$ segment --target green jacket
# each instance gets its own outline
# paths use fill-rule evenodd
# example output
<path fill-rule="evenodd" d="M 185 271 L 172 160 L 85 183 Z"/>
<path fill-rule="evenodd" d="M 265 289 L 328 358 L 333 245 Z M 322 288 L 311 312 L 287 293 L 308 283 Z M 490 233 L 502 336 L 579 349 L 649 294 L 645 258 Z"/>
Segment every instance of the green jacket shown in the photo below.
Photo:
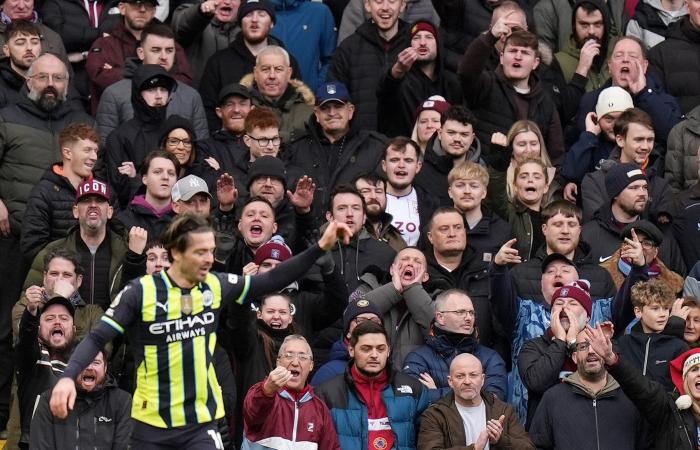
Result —
<path fill-rule="evenodd" d="M 579 61 L 580 51 L 577 47 L 573 37 L 571 37 L 568 42 L 567 46 L 555 55 L 561 69 L 566 82 L 570 82 L 575 72 Z M 602 88 L 605 83 L 610 77 L 607 65 L 607 57 L 599 72 L 595 72 L 592 67 L 588 72 L 587 79 L 588 81 L 585 88 L 586 92 L 588 92 Z M 614 47 L 611 42 L 610 48 Z"/>

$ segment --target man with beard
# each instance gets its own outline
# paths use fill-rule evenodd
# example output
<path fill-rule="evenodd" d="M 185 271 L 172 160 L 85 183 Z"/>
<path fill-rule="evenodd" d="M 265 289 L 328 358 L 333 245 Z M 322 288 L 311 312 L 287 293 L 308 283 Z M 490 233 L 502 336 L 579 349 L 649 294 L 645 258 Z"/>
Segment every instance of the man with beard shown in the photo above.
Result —
<path fill-rule="evenodd" d="M 402 237 L 400 232 L 392 224 L 393 217 L 386 210 L 387 201 L 386 190 L 387 180 L 373 172 L 369 172 L 356 177 L 353 184 L 364 198 L 366 206 L 366 218 L 365 229 L 375 238 L 389 244 L 394 250 L 398 252 L 406 247 L 406 243 Z"/>
<path fill-rule="evenodd" d="M 425 343 L 424 336 L 428 333 L 435 309 L 435 305 L 424 286 L 428 279 L 427 264 L 425 256 L 421 251 L 414 247 L 407 247 L 397 253 L 389 270 L 391 278 L 389 282 L 365 294 L 364 298 L 374 304 L 384 316 L 384 323 L 387 333 L 391 333 L 392 361 L 393 366 L 399 368 L 404 360 L 407 354 Z"/>
<path fill-rule="evenodd" d="M 457 289 L 449 289 L 438 294 L 435 299 L 435 315 L 426 337 L 426 345 L 419 347 L 407 355 L 402 366 L 402 371 L 417 378 L 428 390 L 431 401 L 436 401 L 450 392 L 449 378 L 449 368 L 457 355 L 467 353 L 475 356 L 481 363 L 485 376 L 484 391 L 492 393 L 501 400 L 505 400 L 507 389 L 507 380 L 505 364 L 503 360 L 494 350 L 479 343 L 478 332 L 475 326 L 476 318 L 474 307 L 470 298 L 464 291 Z"/>
<path fill-rule="evenodd" d="M 594 447 L 610 449 L 630 450 L 637 449 L 641 443 L 642 417 L 636 407 L 625 394 L 620 385 L 606 370 L 606 361 L 595 352 L 584 331 L 578 334 L 572 348 L 572 358 L 576 365 L 576 371 L 544 394 L 535 414 L 529 434 L 536 447 L 557 450 L 587 450 Z"/>
<path fill-rule="evenodd" d="M 134 111 L 134 118 L 122 123 L 108 136 L 103 157 L 106 168 L 106 175 L 117 196 L 120 205 L 127 205 L 141 186 L 141 180 L 137 177 L 137 173 L 150 149 L 157 149 L 162 132 L 161 126 L 166 119 L 167 106 L 176 87 L 176 80 L 159 65 L 144 64 L 137 69 L 132 80 L 131 101 Z"/>
<path fill-rule="evenodd" d="M 130 416 L 131 404 L 131 395 L 119 388 L 107 371 L 106 350 L 101 350 L 87 368 L 81 372 L 76 381 L 77 393 L 75 408 L 65 420 L 56 420 L 50 411 L 49 404 L 51 392 L 48 391 L 41 395 L 31 422 L 30 446 L 32 449 L 43 450 L 96 447 L 117 450 L 126 450 L 132 427 Z"/>
<path fill-rule="evenodd" d="M 398 17 L 405 10 L 406 0 L 387 1 L 365 0 L 364 5 L 372 20 L 364 22 L 345 40 L 340 39 L 340 43 L 334 55 L 328 74 L 328 81 L 340 81 L 347 87 L 356 107 L 354 124 L 361 129 L 377 130 L 378 121 L 377 100 L 377 88 L 387 62 L 395 61 L 400 51 L 409 46 L 408 25 Z"/>
<path fill-rule="evenodd" d="M 579 133 L 587 128 L 585 123 L 588 113 L 594 111 L 602 90 L 610 86 L 617 86 L 628 91 L 634 101 L 634 106 L 643 110 L 651 117 L 657 141 L 664 148 L 669 133 L 674 126 L 682 120 L 683 114 L 677 100 L 666 92 L 656 72 L 647 70 L 649 65 L 644 44 L 637 38 L 630 36 L 619 38 L 609 55 L 607 64 L 611 79 L 598 89 L 585 93 L 581 99 L 575 119 L 576 132 Z"/>
<path fill-rule="evenodd" d="M 140 40 L 133 57 L 128 57 L 123 72 L 123 78 L 108 86 L 101 94 L 96 114 L 96 118 L 100 135 L 104 143 L 112 131 L 124 122 L 134 117 L 134 110 L 131 100 L 133 78 L 138 67 L 143 64 L 158 64 L 175 79 L 177 86 L 167 107 L 167 116 L 178 115 L 190 121 L 198 139 L 206 139 L 209 135 L 205 113 L 200 94 L 192 87 L 178 77 L 179 64 L 177 46 L 173 32 L 169 26 L 153 22 L 142 30 Z"/>
<path fill-rule="evenodd" d="M 374 130 L 359 130 L 354 124 L 355 107 L 346 86 L 339 82 L 328 82 L 321 85 L 316 91 L 314 113 L 305 124 L 305 132 L 285 147 L 282 157 L 291 164 L 302 169 L 303 173 L 313 178 L 317 187 L 313 209 L 317 217 L 321 217 L 333 188 L 340 184 L 348 183 L 359 174 L 375 170 L 385 147 L 385 137 Z"/>
<path fill-rule="evenodd" d="M 365 321 L 357 326 L 351 334 L 348 350 L 352 362 L 345 372 L 320 385 L 316 390 L 316 394 L 324 401 L 330 410 L 343 449 L 355 449 L 382 450 L 396 448 L 415 450 L 418 433 L 416 425 L 420 416 L 429 404 L 427 392 L 418 381 L 406 374 L 392 371 L 389 362 L 390 346 L 388 334 L 383 326 L 372 321 Z"/>
<path fill-rule="evenodd" d="M 578 0 L 573 7 L 572 28 L 573 32 L 569 40 L 568 45 L 555 54 L 554 70 L 559 70 L 566 83 L 570 82 L 576 74 L 586 79 L 585 90 L 589 91 L 600 88 L 608 79 L 607 56 L 608 45 L 610 41 L 610 15 L 608 7 L 598 0 Z"/>
<path fill-rule="evenodd" d="M 392 225 L 400 232 L 403 239 L 408 245 L 417 245 L 421 236 L 421 231 L 428 222 L 433 211 L 438 205 L 436 200 L 424 189 L 413 182 L 421 170 L 423 163 L 423 155 L 417 142 L 405 137 L 397 137 L 388 142 L 381 162 L 382 170 L 386 173 L 387 179 L 386 198 L 387 196 L 386 212 L 392 216 Z"/>
<path fill-rule="evenodd" d="M 72 122 L 94 123 L 93 119 L 81 111 L 73 109 L 72 105 L 65 101 L 68 87 L 68 74 L 65 64 L 56 56 L 47 54 L 34 59 L 27 73 L 27 93 L 22 93 L 20 99 L 0 110 L 0 254 L 17 256 L 0 259 L 0 313 L 0 369 L 0 398 L 9 386 L 13 365 L 2 357 L 10 360 L 11 328 L 9 320 L 11 307 L 18 299 L 27 268 L 21 257 L 20 240 L 22 221 L 31 190 L 37 185 L 47 169 L 59 158 L 58 133 Z M 0 414 L 0 426 L 3 421 Z"/>
<path fill-rule="evenodd" d="M 0 107 L 19 101 L 21 97 L 20 90 L 26 83 L 27 70 L 31 64 L 42 52 L 41 31 L 36 25 L 25 21 L 16 21 L 8 24 L 5 33 L 5 43 L 2 47 L 4 58 L 0 60 Z"/>
<path fill-rule="evenodd" d="M 108 185 L 96 179 L 92 179 L 81 184 L 78 188 L 73 210 L 73 216 L 78 222 L 78 227 L 74 227 L 65 238 L 51 242 L 33 259 L 32 268 L 25 281 L 25 287 L 40 284 L 42 279 L 42 263 L 46 254 L 58 247 L 65 247 L 77 253 L 85 267 L 91 267 L 84 275 L 79 291 L 81 296 L 87 304 L 96 304 L 104 311 L 126 281 L 145 273 L 145 249 L 148 237 L 144 229 L 136 227 L 129 230 L 128 242 L 121 226 L 111 221 L 113 209 L 110 203 L 111 195 Z"/>
<path fill-rule="evenodd" d="M 604 159 L 598 162 L 599 169 L 584 176 L 581 186 L 583 216 L 584 222 L 590 221 L 601 207 L 608 203 L 608 197 L 605 184 L 606 174 L 617 164 L 633 163 L 643 169 L 649 183 L 650 196 L 649 213 L 656 220 L 660 215 L 667 217 L 666 223 L 670 220 L 672 207 L 672 192 L 668 182 L 659 170 L 663 163 L 663 158 L 659 154 L 662 150 L 657 148 L 655 144 L 656 135 L 651 117 L 640 108 L 631 108 L 622 113 L 615 121 L 612 131 L 617 145 L 611 152 L 608 159 Z"/>
<path fill-rule="evenodd" d="M 534 450 L 534 446 L 517 418 L 512 406 L 500 400 L 495 395 L 484 390 L 486 376 L 482 364 L 476 356 L 468 353 L 456 355 L 450 366 L 448 380 L 451 392 L 428 408 L 421 418 L 421 425 L 418 437 L 418 449 L 451 448 L 482 450 L 486 448 L 520 450 Z"/>
<path fill-rule="evenodd" d="M 396 62 L 384 73 L 377 89 L 378 105 L 378 130 L 389 137 L 410 135 L 415 119 L 415 112 L 425 99 L 433 95 L 441 95 L 451 104 L 456 105 L 462 103 L 461 87 L 456 74 L 445 69 L 443 50 L 438 39 L 437 27 L 429 21 L 421 20 L 412 25 L 410 30 L 411 38 L 410 46 L 404 49 L 398 54 Z"/>
<path fill-rule="evenodd" d="M 35 0 L 29 0 L 27 1 L 18 1 L 4 2 L 2 5 L 2 20 L 0 24 L 0 45 L 6 44 L 5 35 L 6 28 L 13 22 L 18 21 L 24 21 L 32 23 L 40 30 L 43 51 L 55 55 L 62 60 L 67 65 L 69 61 L 63 41 L 60 35 L 49 26 L 41 22 L 41 16 L 35 6 Z M 41 2 L 37 2 L 36 6 L 40 8 Z"/>
<path fill-rule="evenodd" d="M 523 345 L 517 361 L 519 374 L 528 391 L 527 414 L 526 428 L 529 428 L 540 400 L 545 392 L 575 370 L 575 362 L 572 358 L 574 354 L 576 337 L 583 330 L 590 319 L 592 308 L 592 302 L 589 291 L 589 283 L 584 280 L 577 280 L 566 284 L 556 290 L 552 296 L 550 325 L 545 334 L 528 341 Z"/>
<path fill-rule="evenodd" d="M 654 218 L 649 214 L 648 209 L 650 198 L 648 177 L 643 172 L 638 164 L 634 162 L 628 163 L 619 163 L 609 170 L 605 176 L 605 185 L 608 201 L 599 208 L 591 221 L 584 225 L 582 231 L 582 238 L 591 244 L 590 256 L 601 263 L 607 261 L 620 247 L 623 241 L 621 234 L 622 229 L 628 224 L 643 219 L 650 219 L 654 223 Z M 659 256 L 666 266 L 683 277 L 687 270 L 679 249 L 678 244 L 670 229 L 665 231 L 663 241 L 659 249 Z"/>
<path fill-rule="evenodd" d="M 239 83 L 243 77 L 253 71 L 256 64 L 256 58 L 264 48 L 270 45 L 283 46 L 282 42 L 270 35 L 276 19 L 274 6 L 270 0 L 243 0 L 239 6 L 237 20 L 241 30 L 229 46 L 213 54 L 208 60 L 200 82 L 200 91 L 206 112 L 210 131 L 214 132 L 221 127 L 221 121 L 216 113 L 220 92 L 224 86 L 234 83 Z M 301 78 L 296 61 L 291 56 L 292 77 Z"/>
<path fill-rule="evenodd" d="M 54 296 L 41 306 L 42 302 L 29 301 L 20 321 L 18 340 L 15 348 L 21 433 L 19 444 L 20 448 L 28 448 L 31 418 L 39 395 L 54 385 L 63 371 L 76 342 L 74 320 L 75 308 L 68 298 L 74 293 L 74 285 L 65 280 L 58 280 L 54 286 Z"/>
<path fill-rule="evenodd" d="M 449 206 L 453 204 L 452 200 L 449 195 L 448 174 L 455 167 L 467 161 L 485 165 L 482 156 L 481 144 L 475 133 L 477 121 L 476 117 L 465 107 L 457 105 L 449 108 L 441 117 L 441 127 L 428 142 L 421 171 L 416 178 L 416 183 L 432 196 L 437 198 L 441 206 Z"/>
<path fill-rule="evenodd" d="M 125 0 L 118 4 L 119 11 L 123 19 L 110 33 L 95 40 L 91 47 L 87 58 L 86 69 L 90 80 L 91 104 L 92 112 L 96 113 L 102 92 L 111 85 L 125 77 L 125 66 L 129 57 L 137 57 L 137 49 L 143 30 L 153 21 L 158 0 Z M 190 85 L 192 84 L 191 68 L 184 51 L 179 44 L 175 44 L 175 57 L 177 64 L 172 74 L 177 80 Z"/>

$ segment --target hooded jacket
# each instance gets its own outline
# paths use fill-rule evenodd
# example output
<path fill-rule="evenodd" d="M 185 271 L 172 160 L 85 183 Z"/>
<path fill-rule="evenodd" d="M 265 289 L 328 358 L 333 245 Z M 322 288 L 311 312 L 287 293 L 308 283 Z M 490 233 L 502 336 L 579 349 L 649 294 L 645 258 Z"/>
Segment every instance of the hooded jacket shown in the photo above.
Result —
<path fill-rule="evenodd" d="M 168 226 L 175 216 L 175 214 L 170 205 L 161 211 L 158 211 L 146 201 L 145 195 L 137 195 L 132 200 L 127 207 L 121 210 L 117 213 L 116 218 L 129 230 L 134 226 L 146 229 L 148 235 L 148 240 L 158 239 Z"/>
<path fill-rule="evenodd" d="M 276 13 L 276 24 L 270 33 L 285 44 L 288 51 L 296 56 L 301 73 L 301 78 L 314 91 L 325 81 L 329 65 L 336 47 L 336 31 L 333 17 L 329 8 L 322 3 L 306 0 L 272 0 Z"/>
<path fill-rule="evenodd" d="M 26 88 L 22 88 L 21 100 L 0 110 L 0 198 L 8 209 L 12 234 L 19 237 L 25 208 L 31 192 L 51 165 L 61 160 L 60 151 L 58 144 L 58 135 L 65 126 L 74 122 L 82 122 L 92 125 L 95 121 L 82 111 L 75 109 L 71 102 L 63 102 L 56 109 L 49 113 L 42 110 L 28 98 Z"/>
<path fill-rule="evenodd" d="M 504 361 L 494 350 L 479 343 L 475 333 L 469 335 L 458 333 L 453 333 L 442 329 L 433 323 L 429 333 L 425 340 L 426 344 L 409 353 L 403 361 L 402 371 L 418 379 L 422 373 L 428 373 L 435 382 L 437 389 L 429 389 L 428 394 L 432 403 L 452 392 L 447 379 L 450 372 L 450 366 L 455 357 L 463 353 L 473 354 L 481 363 L 486 378 L 482 389 L 495 395 L 501 400 L 505 400 L 507 389 L 507 375 Z"/>
<path fill-rule="evenodd" d="M 656 68 L 661 75 L 661 81 L 669 94 L 677 98 L 683 113 L 688 113 L 696 106 L 700 104 L 700 87 L 696 81 L 697 75 L 700 71 L 700 53 L 698 49 L 700 45 L 700 33 L 691 23 L 688 15 L 670 27 L 666 40 L 655 47 L 649 53 L 649 60 L 652 67 Z"/>
<path fill-rule="evenodd" d="M 374 238 L 363 228 L 359 233 L 358 236 L 353 238 L 347 246 L 340 243 L 331 250 L 332 255 L 336 266 L 340 267 L 341 273 L 344 277 L 348 292 L 352 292 L 360 285 L 360 278 L 367 270 L 371 266 L 375 266 L 387 271 L 393 262 L 396 252 L 387 244 Z"/>
<path fill-rule="evenodd" d="M 0 107 L 4 107 L 9 104 L 13 104 L 20 100 L 20 90 L 26 83 L 26 79 L 21 75 L 13 70 L 11 66 L 11 62 L 9 57 L 3 57 L 0 61 Z"/>
<path fill-rule="evenodd" d="M 108 136 L 104 156 L 108 179 L 110 184 L 118 198 L 119 204 L 127 205 L 142 185 L 141 177 L 137 174 L 134 178 L 130 178 L 126 175 L 119 173 L 118 168 L 125 162 L 129 161 L 133 163 L 137 171 L 146 156 L 152 151 L 158 149 L 161 132 L 161 127 L 166 118 L 166 106 L 150 107 L 141 95 L 141 88 L 147 81 L 156 76 L 170 78 L 174 84 L 174 79 L 165 73 L 161 67 L 156 65 L 142 65 L 132 76 L 131 101 L 134 111 L 134 117 L 122 123 Z"/>
<path fill-rule="evenodd" d="M 30 194 L 23 219 L 21 249 L 26 260 L 31 261 L 38 252 L 48 243 L 66 236 L 70 228 L 77 224 L 77 220 L 73 217 L 73 205 L 75 204 L 76 190 L 68 179 L 63 176 L 63 163 L 57 163 L 47 170 Z"/>
<path fill-rule="evenodd" d="M 554 164 L 559 166 L 564 154 L 564 139 L 556 104 L 535 72 L 531 73 L 529 79 L 530 91 L 526 94 L 518 94 L 510 83 L 505 77 L 501 65 L 494 71 L 486 70 L 488 59 L 492 55 L 496 40 L 490 32 L 481 35 L 470 44 L 461 61 L 458 72 L 460 77 L 465 98 L 475 115 L 480 119 L 476 125 L 476 134 L 483 147 L 484 159 L 488 162 L 491 156 L 490 144 L 492 133 L 499 132 L 506 134 L 514 122 L 521 119 L 528 119 L 537 123 L 544 137 L 545 143 Z M 522 112 L 521 104 L 527 104 L 527 110 Z"/>
<path fill-rule="evenodd" d="M 327 381 L 344 372 L 350 359 L 345 340 L 342 338 L 334 342 L 329 353 L 328 361 L 315 371 L 310 383 L 312 386 L 317 387 Z"/>
<path fill-rule="evenodd" d="M 686 116 L 685 120 L 676 125 L 669 134 L 667 144 L 665 160 L 665 172 L 664 176 L 674 193 L 685 191 L 697 183 L 698 179 L 697 156 L 697 149 L 700 148 L 700 104 L 691 110 Z"/>
<path fill-rule="evenodd" d="M 339 27 L 338 38 L 338 44 L 341 44 L 345 39 L 349 37 L 360 27 L 367 22 L 371 21 L 369 15 L 364 8 L 363 0 L 345 0 L 346 4 Z M 429 20 L 437 25 L 440 25 L 440 17 L 436 12 L 432 4 L 431 0 L 407 0 L 405 8 L 400 18 L 408 23 L 412 23 L 420 19 L 424 19 Z"/>
<path fill-rule="evenodd" d="M 399 18 L 397 34 L 388 42 L 384 41 L 379 35 L 378 28 L 370 21 L 366 22 L 359 26 L 353 34 L 339 44 L 334 55 L 327 77 L 328 81 L 340 81 L 347 87 L 355 107 L 353 122 L 358 129 L 376 130 L 378 123 L 378 108 L 377 88 L 382 75 L 389 64 L 393 64 L 396 60 L 398 53 L 410 45 L 410 39 L 408 25 Z"/>
<path fill-rule="evenodd" d="M 456 406 L 454 393 L 450 391 L 447 395 L 431 405 L 422 416 L 417 448 L 426 449 L 475 450 L 474 444 L 466 442 L 463 419 Z M 487 393 L 482 390 L 480 394 L 485 406 L 486 420 L 498 420 L 501 416 L 505 416 L 502 434 L 497 444 L 490 444 L 490 450 L 536 450 L 523 427 L 518 420 L 513 407 L 497 398 L 493 393 Z"/>
<path fill-rule="evenodd" d="M 671 25 L 688 15 L 687 5 L 685 3 L 678 11 L 671 11 L 664 9 L 661 0 L 642 0 L 637 3 L 632 19 L 628 22 L 626 34 L 634 36 L 642 40 L 647 48 L 650 49 L 664 41 L 670 32 Z"/>
<path fill-rule="evenodd" d="M 529 433 L 533 442 L 537 447 L 558 450 L 603 450 L 608 449 L 633 450 L 638 448 L 640 431 L 642 427 L 640 414 L 635 406 L 620 388 L 618 382 L 608 374 L 606 384 L 598 393 L 593 393 L 581 381 L 577 372 L 565 378 L 563 383 L 553 387 L 545 393 L 534 417 Z"/>
<path fill-rule="evenodd" d="M 114 450 L 127 450 L 132 428 L 131 413 L 131 394 L 118 388 L 110 376 L 103 385 L 90 392 L 86 392 L 78 390 L 74 408 L 70 410 L 66 419 L 56 419 L 50 411 L 49 403 L 51 396 L 51 390 L 42 394 L 39 400 L 31 422 L 30 448 L 38 450 L 68 449 L 85 450 L 100 448 L 110 448 Z"/>
<path fill-rule="evenodd" d="M 127 58 L 124 70 L 124 78 L 106 88 L 102 94 L 97 108 L 96 119 L 100 136 L 104 144 L 111 132 L 123 123 L 134 117 L 134 108 L 131 100 L 132 96 L 132 79 L 135 72 L 142 63 L 138 58 Z M 166 116 L 178 115 L 189 120 L 194 128 L 198 139 L 206 139 L 209 135 L 205 112 L 199 92 L 184 82 L 177 81 L 177 88 L 171 95 L 166 110 Z"/>
<path fill-rule="evenodd" d="M 415 110 L 428 98 L 433 95 L 441 95 L 452 105 L 462 104 L 462 90 L 457 75 L 444 67 L 444 51 L 441 40 L 436 36 L 437 53 L 434 62 L 434 79 L 429 78 L 422 70 L 419 62 L 416 62 L 402 78 L 394 78 L 392 74 L 392 68 L 397 58 L 386 66 L 377 87 L 377 101 L 378 131 L 390 137 L 401 136 L 410 136 L 416 119 Z"/>

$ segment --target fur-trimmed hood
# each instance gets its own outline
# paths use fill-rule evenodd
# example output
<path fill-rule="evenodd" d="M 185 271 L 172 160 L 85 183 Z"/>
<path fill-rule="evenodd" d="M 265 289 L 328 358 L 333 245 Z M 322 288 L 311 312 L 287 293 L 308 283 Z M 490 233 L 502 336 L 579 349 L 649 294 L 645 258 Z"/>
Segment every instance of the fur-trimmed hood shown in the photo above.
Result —
<path fill-rule="evenodd" d="M 296 79 L 291 79 L 289 83 L 289 87 L 293 88 L 303 99 L 306 104 L 312 107 L 316 106 L 315 105 L 315 96 L 311 88 L 306 85 L 303 81 Z M 242 78 L 239 83 L 247 87 L 257 89 L 255 85 L 254 80 L 253 73 L 249 73 Z M 286 93 L 282 96 L 285 97 Z"/>
<path fill-rule="evenodd" d="M 660 258 L 656 258 L 656 262 L 660 268 L 659 279 L 668 285 L 674 293 L 677 294 L 683 291 L 684 282 L 684 278 L 670 269 L 662 262 Z M 618 250 L 607 260 L 599 265 L 609 272 L 618 290 L 620 289 L 625 280 L 625 276 L 618 267 L 620 256 L 620 251 Z"/>

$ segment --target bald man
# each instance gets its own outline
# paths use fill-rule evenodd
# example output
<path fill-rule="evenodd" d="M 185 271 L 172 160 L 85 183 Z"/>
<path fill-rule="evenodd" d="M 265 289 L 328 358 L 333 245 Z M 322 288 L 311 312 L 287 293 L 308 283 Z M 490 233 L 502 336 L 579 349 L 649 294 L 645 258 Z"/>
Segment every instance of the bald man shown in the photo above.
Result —
<path fill-rule="evenodd" d="M 418 443 L 418 448 L 445 448 L 473 446 L 475 450 L 491 449 L 534 450 L 535 448 L 521 424 L 517 421 L 517 416 L 513 407 L 498 399 L 494 394 L 481 391 L 485 381 L 481 362 L 473 355 L 466 353 L 456 356 L 450 366 L 449 385 L 453 391 L 427 409 L 422 417 Z"/>

